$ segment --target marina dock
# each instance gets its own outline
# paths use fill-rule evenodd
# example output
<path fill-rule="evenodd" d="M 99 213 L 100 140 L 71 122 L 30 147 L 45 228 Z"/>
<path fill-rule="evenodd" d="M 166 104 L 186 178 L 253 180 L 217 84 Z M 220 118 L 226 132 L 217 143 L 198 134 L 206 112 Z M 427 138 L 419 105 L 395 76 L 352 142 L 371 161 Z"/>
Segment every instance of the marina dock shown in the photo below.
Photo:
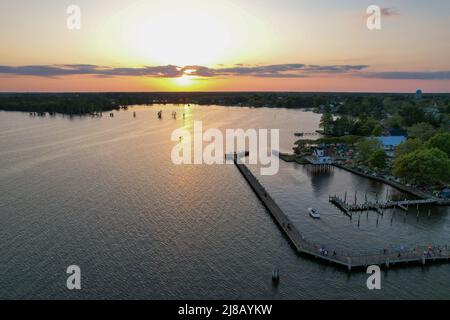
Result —
<path fill-rule="evenodd" d="M 307 255 L 321 260 L 325 262 L 332 263 L 346 268 L 350 271 L 357 268 L 363 268 L 372 265 L 384 266 L 388 269 L 391 265 L 414 263 L 419 263 L 424 265 L 431 262 L 446 261 L 450 260 L 450 249 L 448 245 L 442 246 L 418 246 L 409 249 L 395 250 L 390 250 L 384 249 L 372 254 L 356 254 L 329 249 L 306 239 L 299 231 L 266 190 L 248 168 L 245 164 L 241 163 L 237 160 L 237 155 L 234 155 L 234 163 L 266 209 L 295 249 L 297 253 Z"/>
<path fill-rule="evenodd" d="M 347 203 L 346 199 L 342 199 L 337 196 L 330 196 L 329 201 L 349 216 L 351 216 L 352 212 L 365 211 L 375 211 L 382 215 L 385 209 L 395 208 L 399 208 L 404 211 L 408 211 L 409 206 L 413 206 L 430 205 L 435 204 L 438 202 L 433 199 L 405 200 L 401 201 L 393 201 L 377 202 L 379 201 L 371 202 L 367 201 L 363 203 L 357 204 L 359 203 L 351 204 Z"/>

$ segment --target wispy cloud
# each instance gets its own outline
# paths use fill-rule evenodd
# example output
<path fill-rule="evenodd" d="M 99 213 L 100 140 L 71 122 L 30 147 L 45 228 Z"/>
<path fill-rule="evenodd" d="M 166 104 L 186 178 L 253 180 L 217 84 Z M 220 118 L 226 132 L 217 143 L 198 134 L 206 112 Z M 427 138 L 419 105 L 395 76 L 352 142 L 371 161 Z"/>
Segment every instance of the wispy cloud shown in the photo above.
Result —
<path fill-rule="evenodd" d="M 89 75 L 106 77 L 121 76 L 138 76 L 168 78 L 175 78 L 187 74 L 200 77 L 237 76 L 265 77 L 270 78 L 292 78 L 303 77 L 314 74 L 329 74 L 345 73 L 362 70 L 368 67 L 367 65 L 317 65 L 295 64 L 283 64 L 260 66 L 252 66 L 236 65 L 232 67 L 209 68 L 209 67 L 194 65 L 181 67 L 172 65 L 162 66 L 147 66 L 139 68 L 119 68 L 84 64 L 64 65 L 40 65 L 18 66 L 0 66 L 0 74 L 47 77 L 56 77 L 74 75 Z"/>
<path fill-rule="evenodd" d="M 381 8 L 381 12 L 382 16 L 388 17 L 393 16 L 397 16 L 401 14 L 396 10 L 398 9 L 386 7 L 385 8 Z"/>
<path fill-rule="evenodd" d="M 429 72 L 415 71 L 394 71 L 380 72 L 368 71 L 369 66 L 364 64 L 356 65 L 347 64 L 343 65 L 323 65 L 301 64 L 283 64 L 252 66 L 246 65 L 235 65 L 231 67 L 224 67 L 212 68 L 198 65 L 180 66 L 171 65 L 163 66 L 146 66 L 138 68 L 122 68 L 84 64 L 64 64 L 62 65 L 40 65 L 18 66 L 0 66 L 0 75 L 21 76 L 54 77 L 74 76 L 79 75 L 101 77 L 118 77 L 122 76 L 139 77 L 166 78 L 176 78 L 185 75 L 197 76 L 200 79 L 232 77 L 280 78 L 300 78 L 318 76 L 341 76 L 380 79 L 405 80 L 409 79 L 422 80 L 450 80 L 450 71 L 433 71 Z"/>
<path fill-rule="evenodd" d="M 8 66 L 0 66 L 0 74 L 22 75 L 27 76 L 52 77 L 75 75 L 114 76 L 142 76 L 168 78 L 179 77 L 183 75 L 182 68 L 173 65 L 163 66 L 157 66 L 137 68 L 117 68 L 93 65 L 85 64 L 74 64 L 70 65 L 40 65 L 18 66 L 14 67 Z"/>
<path fill-rule="evenodd" d="M 394 72 L 374 72 L 362 73 L 358 75 L 359 77 L 370 78 L 382 79 L 403 80 L 409 80 L 407 79 L 416 80 L 450 80 L 450 71 L 444 71 L 422 72 L 398 72 L 392 71 Z"/>

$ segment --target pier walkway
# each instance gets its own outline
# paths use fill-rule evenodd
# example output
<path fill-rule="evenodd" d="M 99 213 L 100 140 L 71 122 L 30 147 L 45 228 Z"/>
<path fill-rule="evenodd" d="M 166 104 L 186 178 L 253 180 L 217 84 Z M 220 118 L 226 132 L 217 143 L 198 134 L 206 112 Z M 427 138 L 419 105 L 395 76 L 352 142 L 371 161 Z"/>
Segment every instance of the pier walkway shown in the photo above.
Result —
<path fill-rule="evenodd" d="M 444 246 L 418 246 L 414 248 L 406 250 L 384 250 L 370 254 L 353 254 L 329 249 L 305 239 L 303 235 L 296 228 L 289 218 L 281 209 L 245 164 L 239 163 L 235 154 L 234 162 L 239 171 L 251 187 L 252 189 L 298 253 L 307 255 L 348 268 L 349 271 L 355 268 L 366 267 L 370 265 L 389 266 L 400 263 L 418 263 L 425 264 L 429 262 L 450 260 L 450 247 L 446 245 Z"/>
<path fill-rule="evenodd" d="M 350 216 L 352 212 L 363 211 L 367 211 L 371 210 L 383 214 L 383 210 L 397 207 L 405 211 L 407 211 L 410 206 L 429 205 L 436 204 L 437 200 L 431 199 L 406 200 L 400 201 L 371 202 L 366 201 L 366 202 L 358 204 L 350 204 L 345 201 L 337 196 L 329 196 L 329 202 L 331 202 L 345 213 Z"/>

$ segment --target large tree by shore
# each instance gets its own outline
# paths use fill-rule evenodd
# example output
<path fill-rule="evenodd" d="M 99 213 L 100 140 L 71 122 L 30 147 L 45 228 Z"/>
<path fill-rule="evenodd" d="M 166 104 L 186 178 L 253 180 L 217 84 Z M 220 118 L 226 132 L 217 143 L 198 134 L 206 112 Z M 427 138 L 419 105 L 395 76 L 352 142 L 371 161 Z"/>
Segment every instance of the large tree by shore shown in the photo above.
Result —
<path fill-rule="evenodd" d="M 394 160 L 393 170 L 393 174 L 401 179 L 405 182 L 413 184 L 424 185 L 433 185 L 441 183 L 445 184 L 450 181 L 450 161 L 447 155 L 442 151 L 436 148 L 422 148 L 400 156 Z"/>

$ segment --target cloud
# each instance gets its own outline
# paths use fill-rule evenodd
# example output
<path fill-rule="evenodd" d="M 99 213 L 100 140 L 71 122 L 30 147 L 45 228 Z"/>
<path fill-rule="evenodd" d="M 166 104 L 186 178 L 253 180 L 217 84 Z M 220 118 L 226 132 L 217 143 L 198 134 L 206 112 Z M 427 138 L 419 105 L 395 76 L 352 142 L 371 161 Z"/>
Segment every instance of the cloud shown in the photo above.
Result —
<path fill-rule="evenodd" d="M 173 65 L 136 68 L 117 68 L 100 66 L 85 64 L 74 64 L 72 65 L 41 65 L 19 66 L 14 67 L 8 66 L 0 66 L 0 74 L 6 74 L 27 76 L 50 77 L 55 77 L 75 75 L 89 75 L 110 77 L 115 76 L 142 76 L 168 78 L 181 77 L 183 74 L 182 68 Z"/>
<path fill-rule="evenodd" d="M 190 70 L 190 74 L 192 75 L 204 77 L 223 76 L 246 76 L 268 78 L 300 78 L 315 74 L 334 74 L 349 73 L 349 72 L 362 70 L 368 67 L 367 65 L 330 65 L 326 66 L 316 65 L 294 64 L 276 64 L 278 65 L 256 66 L 246 66 L 238 65 L 228 68 L 220 68 L 216 69 L 200 66 L 187 66 L 182 69 L 185 70 Z"/>
<path fill-rule="evenodd" d="M 5 74 L 26 76 L 55 77 L 74 75 L 90 75 L 102 77 L 125 76 L 138 76 L 164 78 L 175 78 L 187 74 L 200 77 L 239 76 L 245 76 L 271 78 L 289 78 L 304 77 L 312 74 L 337 73 L 345 73 L 362 70 L 369 66 L 363 65 L 331 65 L 327 66 L 317 65 L 293 64 L 281 64 L 261 66 L 251 66 L 237 65 L 230 67 L 211 68 L 203 66 L 194 65 L 181 67 L 172 65 L 162 66 L 147 66 L 139 68 L 119 68 L 100 66 L 88 64 L 66 64 L 62 65 L 41 65 L 19 66 L 0 66 L 0 74 Z"/>
<path fill-rule="evenodd" d="M 394 71 L 382 72 L 372 72 L 365 70 L 370 67 L 364 64 L 354 65 L 325 65 L 303 64 L 282 64 L 251 66 L 247 65 L 235 65 L 231 67 L 224 67 L 212 68 L 204 66 L 194 65 L 190 65 L 182 67 L 173 65 L 161 66 L 146 66 L 138 68 L 122 68 L 84 64 L 63 64 L 61 65 L 40 65 L 18 66 L 0 66 L 0 75 L 50 77 L 59 77 L 79 75 L 101 77 L 103 78 L 121 76 L 163 78 L 176 78 L 185 75 L 195 76 L 199 78 L 251 77 L 262 78 L 300 78 L 318 76 L 328 76 L 339 75 L 351 77 L 382 79 L 405 80 L 409 79 L 420 80 L 450 80 L 450 71 L 443 71 L 423 72 L 419 71 L 401 72 Z"/>
<path fill-rule="evenodd" d="M 450 71 L 444 71 L 422 72 L 398 72 L 392 71 L 394 72 L 377 72 L 361 73 L 356 76 L 367 78 L 385 79 L 398 80 L 450 80 Z"/>
<path fill-rule="evenodd" d="M 381 8 L 381 15 L 386 17 L 395 16 L 399 15 L 399 13 L 395 8 L 391 8 L 385 7 L 387 8 Z"/>

